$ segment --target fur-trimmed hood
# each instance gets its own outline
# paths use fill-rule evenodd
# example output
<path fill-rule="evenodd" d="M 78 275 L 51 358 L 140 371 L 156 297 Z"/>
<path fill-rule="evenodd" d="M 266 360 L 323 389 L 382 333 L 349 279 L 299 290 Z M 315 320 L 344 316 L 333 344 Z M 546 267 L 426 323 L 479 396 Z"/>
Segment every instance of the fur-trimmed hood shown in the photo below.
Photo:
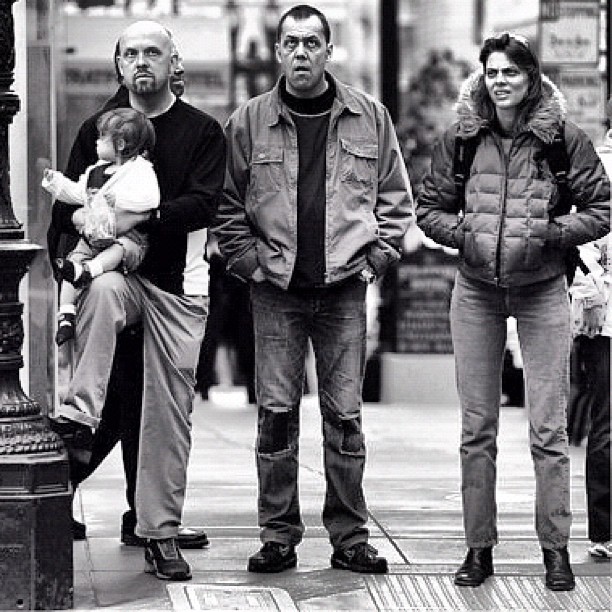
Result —
<path fill-rule="evenodd" d="M 542 74 L 542 98 L 528 119 L 523 129 L 530 131 L 537 137 L 545 143 L 550 143 L 565 119 L 567 111 L 565 97 L 553 82 L 546 76 Z M 479 81 L 483 77 L 482 70 L 478 69 L 469 75 L 462 84 L 455 107 L 459 122 L 458 135 L 465 138 L 473 137 L 484 127 L 488 126 L 488 121 L 479 115 L 476 109 L 474 97 Z"/>

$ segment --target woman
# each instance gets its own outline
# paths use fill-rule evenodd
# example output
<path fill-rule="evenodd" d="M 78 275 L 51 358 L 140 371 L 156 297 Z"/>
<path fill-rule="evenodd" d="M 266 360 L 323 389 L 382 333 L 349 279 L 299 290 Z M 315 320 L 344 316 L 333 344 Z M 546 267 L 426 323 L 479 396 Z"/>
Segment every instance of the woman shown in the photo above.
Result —
<path fill-rule="evenodd" d="M 451 326 L 462 415 L 461 457 L 464 522 L 468 555 L 455 575 L 455 585 L 478 586 L 493 573 L 492 548 L 498 541 L 495 496 L 497 437 L 501 388 L 501 376 L 507 317 L 515 317 L 523 357 L 530 428 L 530 444 L 536 479 L 536 527 L 546 570 L 546 586 L 553 590 L 571 590 L 575 586 L 567 550 L 571 519 L 569 482 L 570 474 L 566 428 L 566 407 L 569 389 L 570 318 L 564 255 L 568 248 L 605 236 L 609 228 L 610 183 L 590 141 L 578 127 L 565 119 L 564 100 L 555 86 L 541 74 L 538 60 L 523 37 L 505 33 L 485 41 L 479 57 L 483 70 L 470 76 L 463 85 L 457 106 L 458 122 L 449 129 L 434 150 L 430 174 L 425 178 L 417 209 L 418 224 L 426 234 L 440 244 L 459 249 L 460 261 L 451 303 Z M 570 164 L 567 180 L 577 212 L 553 217 L 560 190 L 551 173 L 544 148 L 562 128 Z M 477 138 L 477 145 L 465 185 L 464 211 L 458 211 L 461 194 L 455 183 L 453 163 L 456 138 Z"/>

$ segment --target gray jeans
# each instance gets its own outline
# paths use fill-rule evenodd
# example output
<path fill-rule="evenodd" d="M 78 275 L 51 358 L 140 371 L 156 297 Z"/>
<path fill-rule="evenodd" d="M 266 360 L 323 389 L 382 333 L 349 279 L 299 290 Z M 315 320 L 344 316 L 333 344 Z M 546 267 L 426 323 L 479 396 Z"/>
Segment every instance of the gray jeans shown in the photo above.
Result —
<path fill-rule="evenodd" d="M 361 390 L 365 367 L 366 325 L 365 302 L 366 285 L 360 281 L 354 280 L 337 287 L 306 294 L 287 293 L 269 283 L 252 284 L 251 295 L 254 320 L 256 356 L 256 391 L 259 411 L 257 453 L 257 465 L 259 481 L 259 520 L 262 540 L 296 545 L 301 541 L 304 530 L 298 496 L 299 408 L 303 391 L 308 338 L 311 338 L 315 356 L 320 406 L 323 421 L 324 463 L 327 488 L 322 518 L 334 549 L 343 549 L 368 538 L 366 505 L 362 487 L 365 458 L 365 445 L 361 427 Z"/>
<path fill-rule="evenodd" d="M 571 522 L 570 499 L 570 468 L 566 427 L 566 412 L 569 393 L 569 357 L 571 344 L 569 306 L 565 277 L 561 276 L 547 281 L 522 287 L 502 288 L 469 279 L 458 273 L 451 300 L 451 327 L 456 363 L 457 384 L 462 414 L 461 449 L 462 489 L 465 534 L 468 547 L 485 547 L 497 544 L 496 463 L 502 363 L 506 337 L 506 320 L 508 316 L 515 316 L 524 365 L 529 423 L 529 439 L 536 480 L 535 525 L 540 544 L 544 548 L 558 548 L 567 545 Z"/>
<path fill-rule="evenodd" d="M 96 427 L 104 404 L 116 343 L 116 334 L 128 325 L 142 321 L 144 337 L 144 384 L 136 492 L 138 523 L 136 532 L 140 537 L 158 538 L 175 537 L 180 524 L 186 485 L 186 474 L 191 443 L 191 413 L 194 394 L 195 372 L 208 311 L 208 298 L 200 296 L 177 296 L 163 291 L 136 274 L 125 275 L 115 272 L 108 272 L 95 278 L 89 288 L 81 293 L 78 308 L 73 375 L 65 398 L 58 413 Z"/>

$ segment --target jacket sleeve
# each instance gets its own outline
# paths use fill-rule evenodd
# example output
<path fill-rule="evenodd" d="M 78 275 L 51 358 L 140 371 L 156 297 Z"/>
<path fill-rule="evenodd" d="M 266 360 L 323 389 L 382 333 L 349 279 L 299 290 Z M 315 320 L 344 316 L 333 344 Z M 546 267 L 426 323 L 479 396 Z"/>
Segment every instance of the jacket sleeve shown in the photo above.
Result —
<path fill-rule="evenodd" d="M 246 112 L 240 109 L 231 116 L 226 125 L 226 133 L 228 145 L 226 174 L 223 194 L 214 233 L 218 240 L 220 250 L 227 264 L 227 271 L 241 278 L 249 279 L 258 266 L 258 260 L 256 247 L 257 239 L 253 232 L 253 228 L 247 216 L 245 203 L 247 187 L 250 179 L 249 163 L 252 145 L 246 120 Z"/>
<path fill-rule="evenodd" d="M 457 242 L 457 230 L 460 224 L 460 218 L 458 214 L 458 197 L 454 181 L 453 168 L 453 158 L 456 134 L 456 128 L 452 127 L 434 145 L 429 173 L 425 177 L 418 196 L 416 213 L 418 226 L 426 235 L 440 245 L 453 248 L 459 248 L 463 246 Z"/>
<path fill-rule="evenodd" d="M 378 277 L 382 276 L 390 264 L 400 258 L 403 237 L 414 219 L 412 189 L 395 130 L 387 109 L 383 107 L 379 130 L 379 168 L 377 200 L 374 211 L 378 226 L 378 240 L 369 247 L 367 254 L 368 263 Z"/>
<path fill-rule="evenodd" d="M 55 199 L 59 199 L 69 204 L 77 205 L 81 206 L 85 204 L 86 192 L 86 184 L 88 172 L 86 172 L 80 177 L 78 181 L 73 181 L 65 176 L 60 172 L 56 171 L 52 171 L 52 176 L 51 180 L 43 179 L 42 185 Z"/>
<path fill-rule="evenodd" d="M 557 234 L 552 241 L 555 246 L 566 248 L 583 244 L 601 238 L 610 231 L 610 182 L 602 163 L 587 135 L 579 127 L 567 121 L 565 131 L 566 146 L 570 160 L 570 169 L 568 175 L 568 182 L 577 211 L 556 217 L 551 224 L 553 232 Z"/>
<path fill-rule="evenodd" d="M 57 277 L 56 258 L 65 256 L 67 252 L 73 248 L 78 238 L 78 234 L 72 222 L 72 216 L 75 211 L 75 206 L 59 200 L 53 203 L 51 220 L 47 234 L 48 255 L 54 272 Z M 81 126 L 73 145 L 64 174 L 67 178 L 75 180 L 85 172 L 88 166 L 94 165 L 97 161 L 95 143 L 95 130 L 90 119 Z"/>
<path fill-rule="evenodd" d="M 161 201 L 159 208 L 159 219 L 148 221 L 142 226 L 144 230 L 161 235 L 166 234 L 184 234 L 211 226 L 216 216 L 222 189 L 225 171 L 226 152 L 225 139 L 222 128 L 217 121 L 211 121 L 203 131 L 194 147 L 187 174 L 188 178 L 185 188 L 177 198 Z"/>

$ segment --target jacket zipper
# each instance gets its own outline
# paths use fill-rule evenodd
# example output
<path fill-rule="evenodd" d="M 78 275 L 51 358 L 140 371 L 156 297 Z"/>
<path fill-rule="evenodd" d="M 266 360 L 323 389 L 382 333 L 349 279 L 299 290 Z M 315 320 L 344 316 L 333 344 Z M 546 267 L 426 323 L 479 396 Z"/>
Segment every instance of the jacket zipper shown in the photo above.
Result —
<path fill-rule="evenodd" d="M 501 245 L 506 212 L 508 176 L 508 164 L 511 150 L 512 150 L 514 142 L 514 137 L 508 150 L 508 155 L 506 155 L 503 144 L 500 137 L 496 135 L 493 136 L 503 161 L 504 180 L 502 186 L 502 194 L 500 222 L 499 224 L 495 266 L 495 275 L 494 280 L 496 285 L 499 287 L 501 267 Z"/>

